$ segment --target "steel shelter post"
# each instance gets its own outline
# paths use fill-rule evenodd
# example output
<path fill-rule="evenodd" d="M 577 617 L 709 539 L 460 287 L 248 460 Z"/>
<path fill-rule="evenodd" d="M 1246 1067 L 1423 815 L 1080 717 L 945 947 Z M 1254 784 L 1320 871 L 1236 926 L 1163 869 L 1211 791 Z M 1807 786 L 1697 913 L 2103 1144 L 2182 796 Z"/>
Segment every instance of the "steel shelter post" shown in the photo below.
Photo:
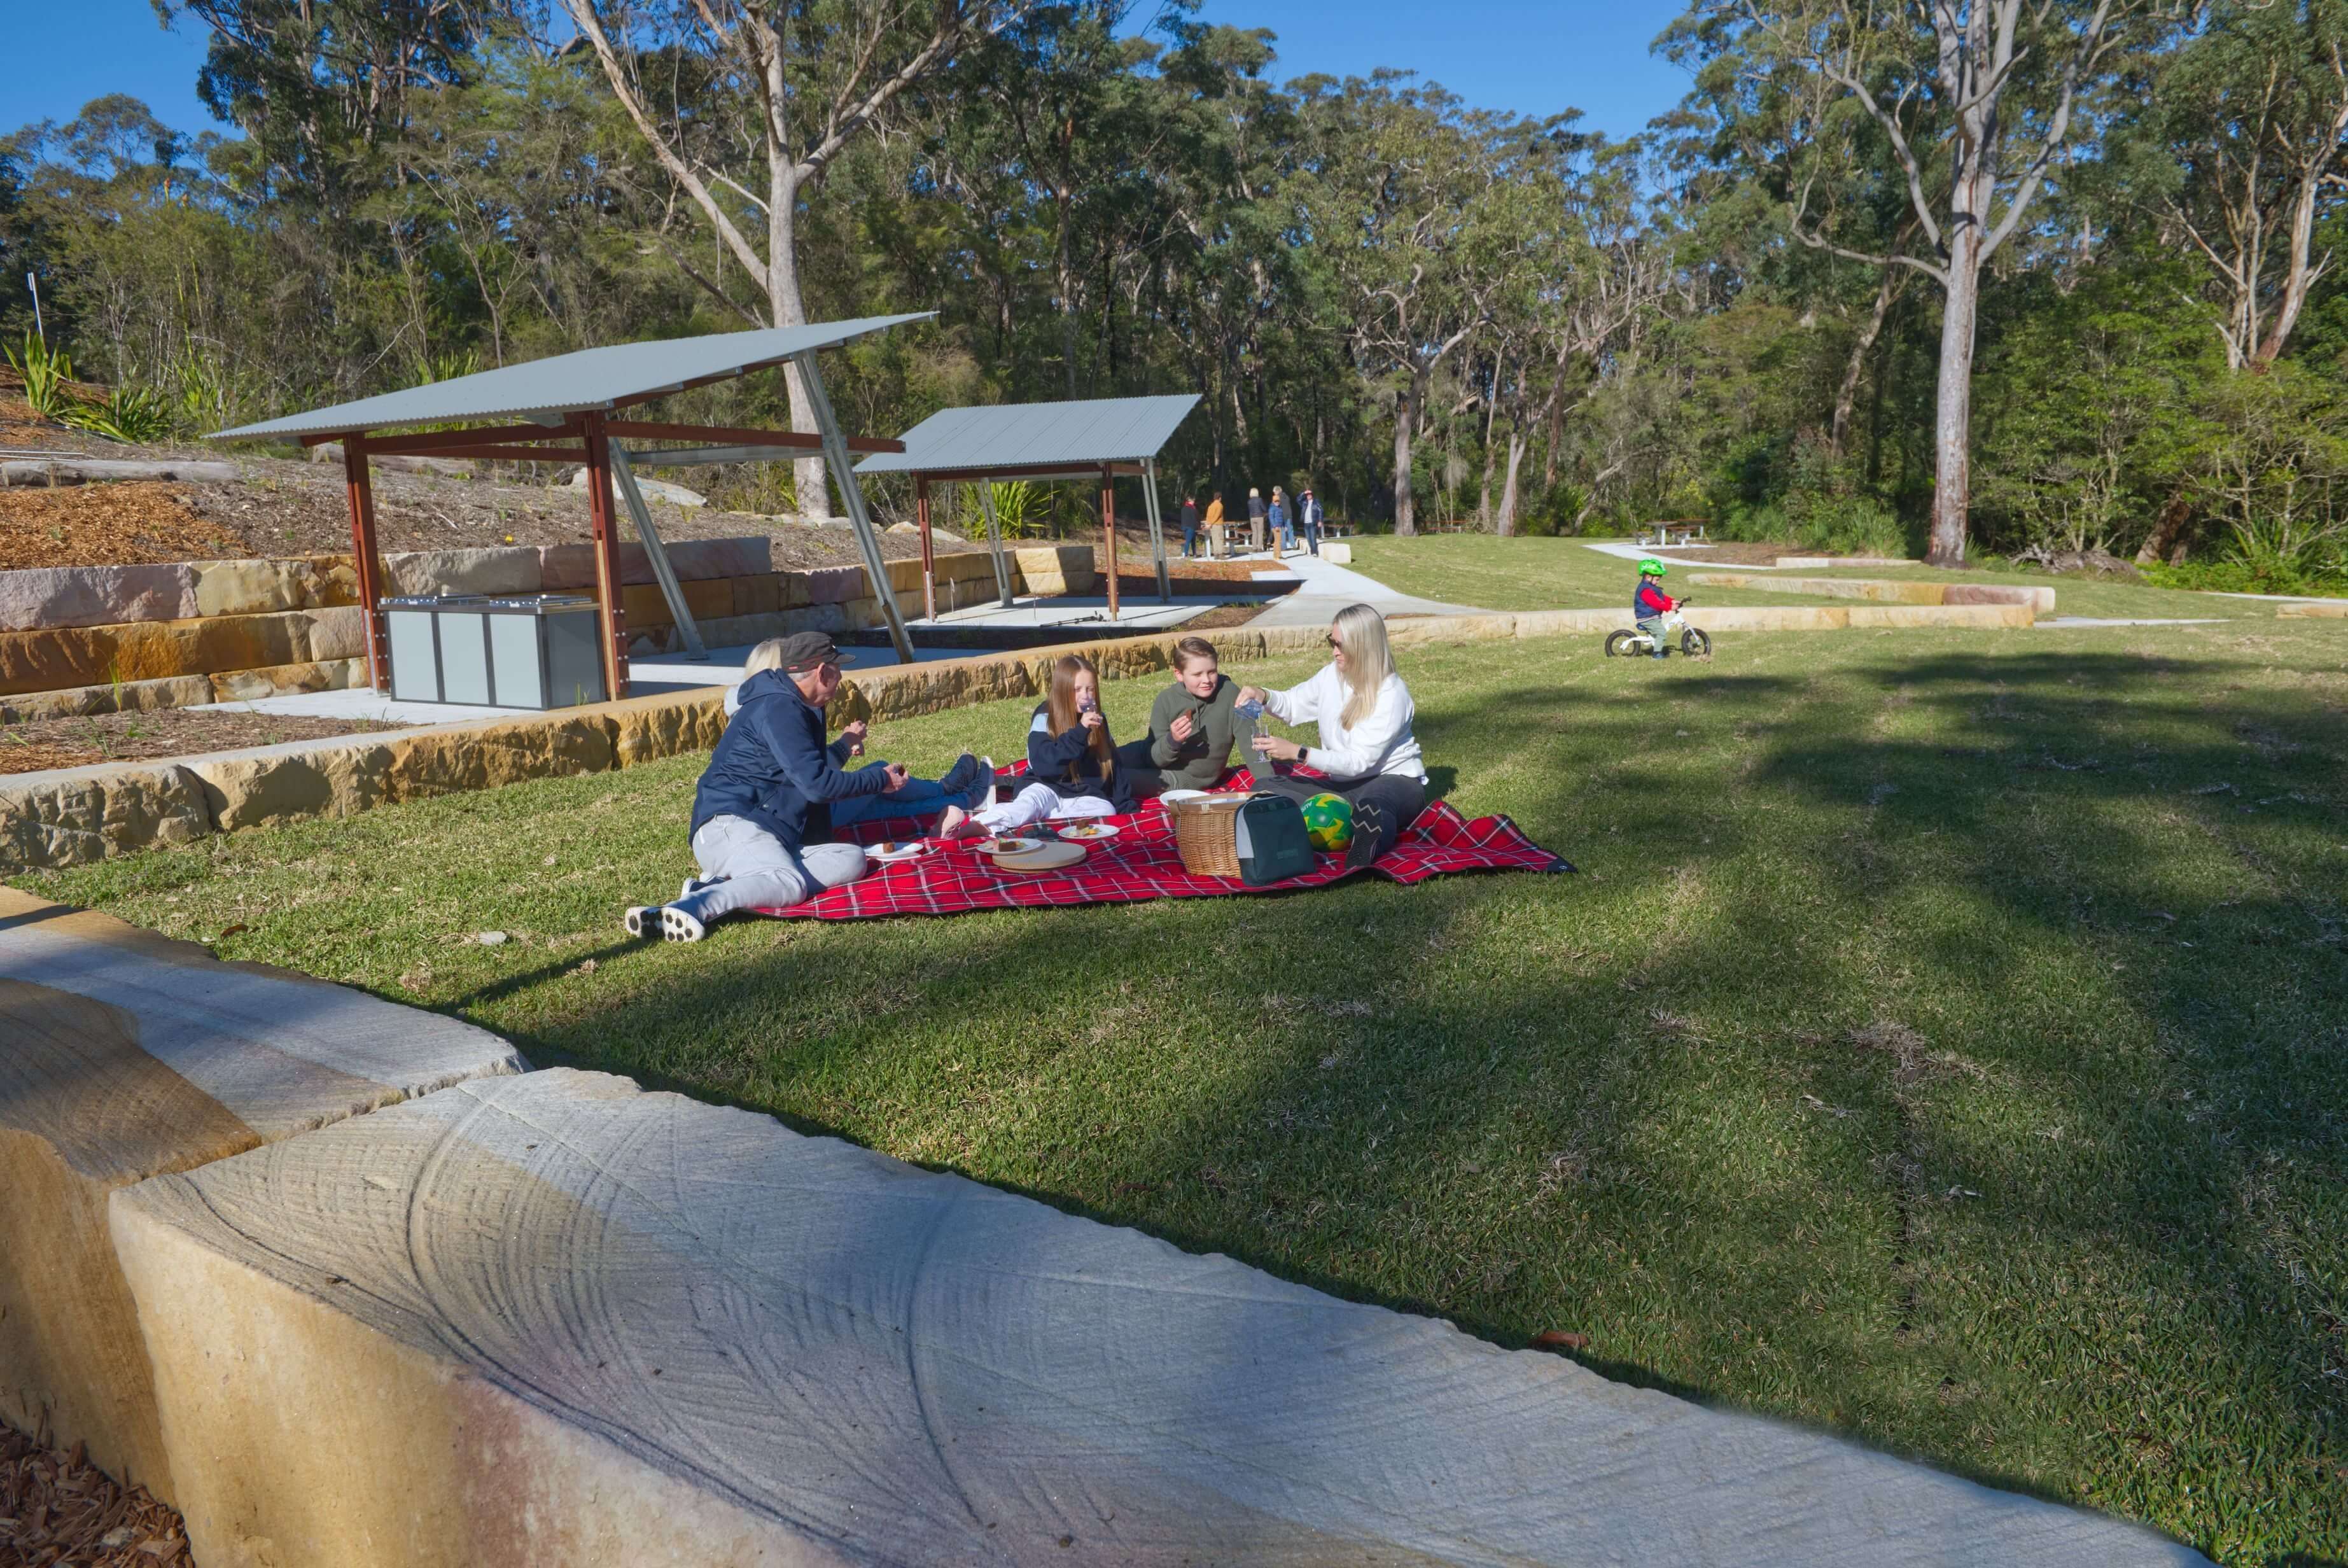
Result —
<path fill-rule="evenodd" d="M 900 661 L 908 665 L 914 663 L 914 653 L 854 470 L 848 447 L 824 387 L 813 351 L 794 355 L 791 359 L 800 369 L 803 387 L 819 424 L 825 452 L 860 545 L 877 603 L 883 614 Z"/>

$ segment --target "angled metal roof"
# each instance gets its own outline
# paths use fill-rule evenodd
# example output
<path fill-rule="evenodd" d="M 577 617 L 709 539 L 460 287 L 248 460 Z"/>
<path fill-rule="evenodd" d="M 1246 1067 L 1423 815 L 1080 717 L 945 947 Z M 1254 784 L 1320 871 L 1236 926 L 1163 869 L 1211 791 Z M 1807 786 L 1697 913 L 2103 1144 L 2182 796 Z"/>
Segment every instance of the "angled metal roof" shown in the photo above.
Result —
<path fill-rule="evenodd" d="M 603 410 L 684 387 L 775 366 L 799 353 L 825 348 L 936 314 L 928 312 L 610 346 L 554 356 L 214 433 L 211 438 L 356 433 L 414 425 Z"/>
<path fill-rule="evenodd" d="M 1056 466 L 1138 460 L 1155 457 L 1201 398 L 1195 393 L 1099 399 L 977 407 L 942 410 L 903 434 L 904 452 L 874 454 L 857 465 L 859 474 L 894 472 L 984 471 L 1014 473 Z"/>

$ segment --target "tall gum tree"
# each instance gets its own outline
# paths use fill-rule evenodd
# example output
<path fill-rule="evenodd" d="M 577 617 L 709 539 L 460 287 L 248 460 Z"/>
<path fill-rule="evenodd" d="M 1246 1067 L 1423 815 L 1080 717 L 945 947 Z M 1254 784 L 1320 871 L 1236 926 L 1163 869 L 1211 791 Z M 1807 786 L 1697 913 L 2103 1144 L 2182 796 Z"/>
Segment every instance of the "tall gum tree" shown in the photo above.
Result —
<path fill-rule="evenodd" d="M 1463 111 L 1458 100 L 1437 88 L 1410 86 L 1399 73 L 1382 71 L 1308 102 L 1313 181 L 1307 204 L 1313 244 L 1323 249 L 1356 315 L 1353 338 L 1365 371 L 1396 382 L 1393 448 L 1395 531 L 1405 537 L 1416 533 L 1412 447 L 1436 370 L 1484 325 L 1490 303 L 1511 263 L 1491 211 L 1495 191 L 1504 183 L 1501 154 L 1513 124 Z"/>
<path fill-rule="evenodd" d="M 1699 0 L 1665 37 L 1700 57 L 1733 54 L 1741 71 L 1797 98 L 1823 97 L 1853 103 L 1872 119 L 1923 238 L 1925 254 L 1867 252 L 1843 245 L 1797 202 L 1790 216 L 1794 234 L 1804 242 L 1872 265 L 1910 267 L 1941 285 L 1942 313 L 1933 440 L 1935 472 L 1928 559 L 1942 566 L 1962 562 L 1968 543 L 1972 371 L 1982 269 L 2022 227 L 2073 138 L 2082 99 L 2100 79 L 2127 22 L 2153 0 L 1912 0 L 1901 5 L 1859 0 Z"/>
<path fill-rule="evenodd" d="M 562 7 L 595 55 L 612 91 L 671 180 L 698 209 L 724 248 L 764 294 L 767 325 L 797 326 L 808 321 L 796 239 L 801 206 L 846 149 L 885 126 L 907 92 L 953 61 L 956 49 L 1025 15 L 1031 0 L 563 0 Z M 820 458 L 795 463 L 795 483 L 801 511 L 819 510 L 826 492 Z M 793 427 L 806 432 L 815 425 L 809 395 L 795 365 L 783 367 Z M 661 77 L 675 77 L 681 57 L 692 59 L 698 91 L 669 92 Z"/>

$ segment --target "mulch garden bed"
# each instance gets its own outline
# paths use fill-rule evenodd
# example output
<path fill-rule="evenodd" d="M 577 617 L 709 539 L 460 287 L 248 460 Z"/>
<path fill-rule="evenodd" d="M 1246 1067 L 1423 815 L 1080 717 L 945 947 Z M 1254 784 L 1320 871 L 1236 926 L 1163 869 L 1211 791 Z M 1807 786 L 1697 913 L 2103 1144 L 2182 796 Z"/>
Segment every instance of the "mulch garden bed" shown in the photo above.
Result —
<path fill-rule="evenodd" d="M 150 481 L 124 481 L 102 484 L 0 490 L 0 570 L 74 565 L 129 565 L 246 557 L 255 553 L 238 529 L 203 511 L 191 485 Z"/>
<path fill-rule="evenodd" d="M 80 1443 L 68 1454 L 51 1449 L 7 1426 L 0 1424 L 0 1563 L 36 1568 L 194 1568 L 180 1515 L 140 1488 L 126 1489 L 89 1463 Z"/>
<path fill-rule="evenodd" d="M 372 721 L 280 715 L 235 709 L 162 708 L 0 725 L 0 775 L 18 774 L 112 761 L 171 758 L 400 727 Z"/>

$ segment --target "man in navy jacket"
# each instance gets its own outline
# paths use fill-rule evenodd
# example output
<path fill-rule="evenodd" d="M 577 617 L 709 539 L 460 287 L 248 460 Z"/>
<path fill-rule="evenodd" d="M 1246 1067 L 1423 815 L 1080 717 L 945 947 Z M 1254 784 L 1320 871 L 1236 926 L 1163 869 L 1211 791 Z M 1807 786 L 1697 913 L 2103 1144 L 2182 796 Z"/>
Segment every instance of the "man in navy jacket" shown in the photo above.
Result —
<path fill-rule="evenodd" d="M 703 875 L 687 882 L 678 900 L 658 909 L 633 906 L 625 914 L 626 930 L 640 936 L 656 923 L 659 934 L 675 941 L 699 941 L 710 921 L 739 908 L 787 906 L 860 877 L 868 865 L 860 846 L 831 841 L 835 804 L 846 818 L 875 815 L 870 798 L 888 797 L 911 813 L 932 796 L 968 792 L 978 783 L 984 766 L 967 753 L 934 785 L 909 791 L 910 773 L 902 764 L 879 763 L 851 771 L 843 766 L 863 737 L 860 722 L 828 744 L 825 707 L 842 680 L 838 649 L 827 634 L 807 632 L 761 645 L 749 660 L 753 671 L 737 689 L 739 703 L 697 786 L 691 822 L 691 844 Z"/>

